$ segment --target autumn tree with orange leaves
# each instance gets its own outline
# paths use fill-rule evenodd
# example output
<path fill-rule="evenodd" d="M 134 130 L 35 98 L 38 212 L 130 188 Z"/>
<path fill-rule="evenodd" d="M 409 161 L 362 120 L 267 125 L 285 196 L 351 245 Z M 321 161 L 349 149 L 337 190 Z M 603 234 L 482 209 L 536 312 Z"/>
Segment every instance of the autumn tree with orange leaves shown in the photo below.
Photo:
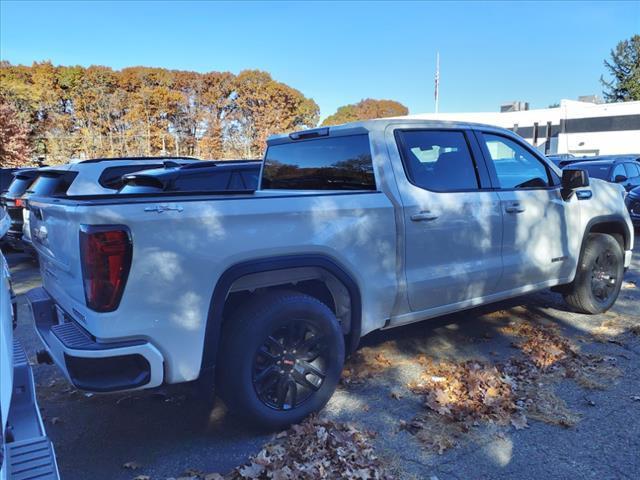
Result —
<path fill-rule="evenodd" d="M 28 130 L 25 124 L 20 121 L 14 108 L 0 95 L 0 158 L 3 167 L 16 167 L 24 165 L 24 160 L 29 158 L 30 149 L 29 145 Z"/>
<path fill-rule="evenodd" d="M 73 158 L 164 155 L 186 155 L 216 159 L 261 157 L 267 137 L 272 134 L 316 126 L 319 118 L 319 109 L 316 103 L 296 89 L 275 80 L 266 72 L 251 70 L 234 75 L 228 72 L 214 72 L 202 73 L 145 67 L 130 67 L 119 71 L 103 66 L 55 66 L 49 62 L 35 62 L 31 66 L 13 65 L 7 62 L 0 62 L 0 95 L 3 100 L 2 128 L 11 134 L 11 143 L 6 143 L 3 130 L 0 161 L 3 167 L 10 164 L 27 165 L 38 156 L 50 164 L 64 163 Z"/>
<path fill-rule="evenodd" d="M 351 104 L 339 107 L 336 112 L 328 117 L 323 121 L 322 125 L 326 126 L 358 121 L 379 118 L 402 116 L 407 115 L 408 111 L 407 107 L 400 103 L 392 100 L 385 100 L 365 99 L 355 104 Z"/>

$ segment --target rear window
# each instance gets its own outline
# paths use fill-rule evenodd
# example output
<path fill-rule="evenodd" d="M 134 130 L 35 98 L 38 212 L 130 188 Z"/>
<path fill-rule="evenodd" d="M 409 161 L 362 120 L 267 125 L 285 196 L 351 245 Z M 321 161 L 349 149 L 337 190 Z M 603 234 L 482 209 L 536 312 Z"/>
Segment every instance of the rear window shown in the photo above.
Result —
<path fill-rule="evenodd" d="M 324 190 L 375 190 L 376 188 L 368 135 L 360 134 L 348 136 L 330 137 L 269 146 L 266 154 L 262 179 L 262 189 Z"/>
<path fill-rule="evenodd" d="M 583 169 L 587 171 L 590 177 L 600 179 L 609 180 L 610 165 L 584 165 L 576 164 L 575 168 Z"/>
<path fill-rule="evenodd" d="M 27 192 L 33 195 L 64 195 L 77 175 L 77 172 L 65 172 L 61 173 L 41 174 L 28 189 Z"/>
<path fill-rule="evenodd" d="M 30 176 L 26 177 L 21 175 L 16 177 L 10 185 L 7 193 L 11 196 L 18 197 L 24 194 L 27 189 L 33 181 L 34 177 Z"/>

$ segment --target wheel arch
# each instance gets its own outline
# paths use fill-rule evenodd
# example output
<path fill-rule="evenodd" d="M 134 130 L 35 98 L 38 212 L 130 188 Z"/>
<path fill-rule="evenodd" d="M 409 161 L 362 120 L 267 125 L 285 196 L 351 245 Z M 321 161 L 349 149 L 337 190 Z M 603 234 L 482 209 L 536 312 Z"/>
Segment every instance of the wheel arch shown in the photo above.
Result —
<path fill-rule="evenodd" d="M 361 294 L 358 285 L 348 270 L 335 260 L 324 255 L 316 254 L 296 255 L 262 258 L 240 262 L 228 268 L 219 278 L 214 289 L 209 306 L 205 331 L 200 376 L 214 371 L 216 362 L 224 316 L 224 310 L 234 285 L 260 274 L 306 269 L 319 269 L 326 272 L 335 279 L 345 288 L 349 295 L 349 328 L 345 338 L 345 348 L 348 354 L 356 349 L 360 338 L 362 309 Z M 252 285 L 250 281 L 246 288 L 251 289 Z M 282 286 L 291 282 L 283 281 Z"/>
<path fill-rule="evenodd" d="M 585 241 L 590 233 L 602 233 L 612 235 L 619 243 L 623 251 L 628 250 L 631 248 L 632 235 L 624 218 L 619 215 L 605 215 L 592 218 L 587 224 L 583 238 L 581 250 L 581 255 L 584 248 Z"/>

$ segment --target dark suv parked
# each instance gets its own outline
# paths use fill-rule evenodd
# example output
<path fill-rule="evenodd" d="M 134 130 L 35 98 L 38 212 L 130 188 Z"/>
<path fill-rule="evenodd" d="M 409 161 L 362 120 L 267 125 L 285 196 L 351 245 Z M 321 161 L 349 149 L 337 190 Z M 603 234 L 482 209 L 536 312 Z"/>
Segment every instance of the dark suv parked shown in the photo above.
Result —
<path fill-rule="evenodd" d="M 604 160 L 602 157 L 596 157 L 587 161 L 583 161 L 571 164 L 571 168 L 577 168 L 587 170 L 590 177 L 602 179 L 612 183 L 617 183 L 623 186 L 628 191 L 640 185 L 640 163 L 632 156 L 613 156 Z"/>

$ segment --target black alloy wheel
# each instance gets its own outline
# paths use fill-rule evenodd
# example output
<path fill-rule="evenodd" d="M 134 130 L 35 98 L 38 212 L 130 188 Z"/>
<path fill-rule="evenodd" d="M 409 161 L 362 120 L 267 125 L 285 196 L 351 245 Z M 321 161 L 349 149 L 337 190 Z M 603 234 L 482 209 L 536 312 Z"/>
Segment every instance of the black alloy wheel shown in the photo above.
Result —
<path fill-rule="evenodd" d="M 617 282 L 617 273 L 618 269 L 617 260 L 613 251 L 607 249 L 597 256 L 593 264 L 591 279 L 591 287 L 594 298 L 600 303 L 607 304 L 615 290 Z"/>
<path fill-rule="evenodd" d="M 256 354 L 252 373 L 253 385 L 260 400 L 266 405 L 277 410 L 286 410 L 298 407 L 320 388 L 326 376 L 326 368 L 328 361 L 326 357 L 327 348 L 326 338 L 322 337 L 306 320 L 296 319 L 291 321 L 268 336 Z"/>
<path fill-rule="evenodd" d="M 276 290 L 257 294 L 224 321 L 216 365 L 216 389 L 229 409 L 251 425 L 269 429 L 279 429 L 301 421 L 310 414 L 319 411 L 330 399 L 339 381 L 345 357 L 344 334 L 340 324 L 332 310 L 318 299 L 300 292 L 285 290 Z"/>

